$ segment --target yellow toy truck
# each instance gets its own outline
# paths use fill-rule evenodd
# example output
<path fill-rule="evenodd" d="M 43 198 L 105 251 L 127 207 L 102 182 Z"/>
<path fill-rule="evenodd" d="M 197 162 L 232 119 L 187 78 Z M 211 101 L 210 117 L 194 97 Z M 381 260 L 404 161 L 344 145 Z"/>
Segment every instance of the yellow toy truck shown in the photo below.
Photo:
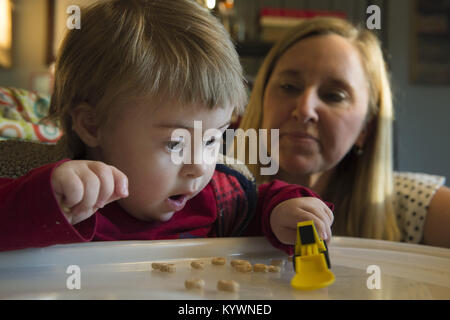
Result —
<path fill-rule="evenodd" d="M 309 221 L 299 222 L 297 225 L 297 238 L 295 246 L 295 250 L 293 259 L 294 269 L 296 273 L 291 282 L 292 288 L 303 290 L 312 290 L 322 288 L 331 284 L 335 281 L 335 276 L 330 270 L 331 266 L 326 243 L 319 237 L 313 222 L 314 221 L 310 220 Z"/>

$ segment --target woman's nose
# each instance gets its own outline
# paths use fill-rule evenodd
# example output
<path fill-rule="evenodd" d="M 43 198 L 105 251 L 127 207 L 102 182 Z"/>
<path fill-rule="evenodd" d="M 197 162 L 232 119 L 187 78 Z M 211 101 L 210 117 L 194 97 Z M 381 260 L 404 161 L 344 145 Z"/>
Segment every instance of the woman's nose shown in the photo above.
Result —
<path fill-rule="evenodd" d="M 296 120 L 302 123 L 317 122 L 318 119 L 317 108 L 320 102 L 317 94 L 313 88 L 307 88 L 297 97 L 295 109 L 293 110 L 292 115 Z"/>

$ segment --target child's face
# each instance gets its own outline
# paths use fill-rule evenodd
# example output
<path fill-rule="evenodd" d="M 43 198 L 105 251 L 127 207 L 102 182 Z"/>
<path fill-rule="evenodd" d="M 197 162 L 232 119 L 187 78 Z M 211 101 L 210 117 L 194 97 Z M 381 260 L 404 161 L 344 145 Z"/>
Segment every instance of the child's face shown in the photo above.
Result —
<path fill-rule="evenodd" d="M 182 152 L 186 153 L 187 149 L 182 151 L 182 144 L 179 138 L 172 139 L 172 134 L 175 129 L 185 128 L 191 135 L 191 149 L 192 159 L 201 150 L 211 153 L 215 150 L 219 150 L 221 142 L 221 136 L 229 124 L 233 108 L 217 108 L 211 110 L 201 106 L 191 105 L 179 105 L 170 100 L 160 102 L 147 98 L 138 98 L 128 105 L 123 105 L 117 117 L 100 128 L 99 160 L 114 166 L 127 175 L 129 183 L 129 197 L 119 200 L 119 204 L 130 214 L 138 219 L 148 221 L 153 220 L 166 221 L 170 219 L 176 211 L 181 210 L 189 199 L 197 195 L 209 182 L 214 172 L 216 159 L 194 163 L 194 159 L 189 163 L 181 163 L 173 160 L 175 155 L 182 159 Z M 201 132 L 201 137 L 194 139 L 194 121 L 201 121 L 202 131 L 197 130 L 197 137 Z M 215 136 L 203 134 L 209 129 L 217 129 Z M 200 122 L 196 122 L 198 128 Z"/>

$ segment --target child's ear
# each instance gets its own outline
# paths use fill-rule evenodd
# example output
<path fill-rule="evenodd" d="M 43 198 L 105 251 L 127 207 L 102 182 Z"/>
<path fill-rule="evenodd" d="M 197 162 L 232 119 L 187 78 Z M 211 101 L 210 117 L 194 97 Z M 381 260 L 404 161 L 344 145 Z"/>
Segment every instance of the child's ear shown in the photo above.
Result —
<path fill-rule="evenodd" d="M 96 120 L 95 114 L 93 109 L 89 104 L 83 103 L 75 107 L 71 113 L 72 121 L 72 129 L 77 133 L 79 137 L 84 143 L 86 145 L 90 147 L 95 147 L 99 145 L 99 137 L 100 139 L 99 130 L 99 125 Z"/>

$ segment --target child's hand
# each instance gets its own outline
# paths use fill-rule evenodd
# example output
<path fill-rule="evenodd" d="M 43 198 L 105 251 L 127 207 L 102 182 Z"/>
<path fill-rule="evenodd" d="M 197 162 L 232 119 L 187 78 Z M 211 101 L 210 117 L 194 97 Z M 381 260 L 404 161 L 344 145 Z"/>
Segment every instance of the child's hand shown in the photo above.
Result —
<path fill-rule="evenodd" d="M 280 242 L 287 244 L 295 244 L 297 233 L 297 222 L 309 220 L 313 220 L 315 226 L 317 230 L 319 237 L 329 242 L 331 238 L 331 227 L 334 218 L 332 212 L 324 202 L 317 198 L 311 197 L 305 197 L 290 199 L 279 204 L 273 209 L 270 219 L 270 224 L 273 232 Z"/>
<path fill-rule="evenodd" d="M 54 170 L 52 175 L 51 182 L 54 194 L 68 221 L 73 225 L 88 218 L 100 208 L 111 202 L 128 196 L 128 179 L 123 173 L 114 167 L 98 161 L 90 161 L 81 160 L 77 161 L 68 161 L 63 163 Z"/>

